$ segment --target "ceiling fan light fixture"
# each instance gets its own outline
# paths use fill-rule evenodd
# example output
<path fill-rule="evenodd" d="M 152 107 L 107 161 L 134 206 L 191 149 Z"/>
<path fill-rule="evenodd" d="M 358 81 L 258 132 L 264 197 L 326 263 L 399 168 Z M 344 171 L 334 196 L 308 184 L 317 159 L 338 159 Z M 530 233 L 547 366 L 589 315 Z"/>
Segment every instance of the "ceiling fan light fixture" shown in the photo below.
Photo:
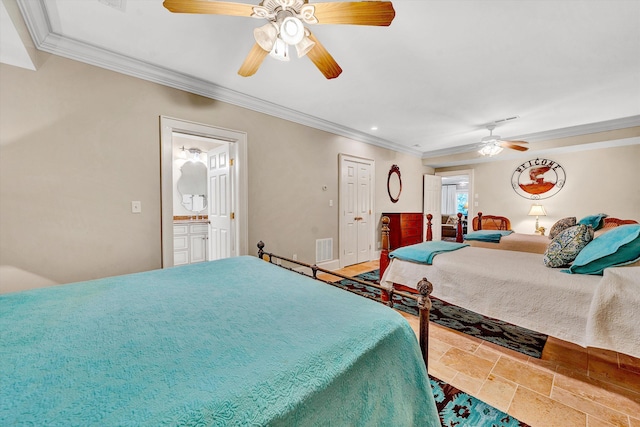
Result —
<path fill-rule="evenodd" d="M 500 146 L 496 144 L 498 143 L 491 143 L 484 145 L 479 151 L 480 154 L 484 156 L 493 156 L 498 154 L 504 149 Z"/>
<path fill-rule="evenodd" d="M 275 40 L 274 46 L 270 52 L 271 56 L 281 61 L 289 61 L 290 59 L 288 49 L 288 44 L 284 42 L 281 38 L 277 37 Z"/>
<path fill-rule="evenodd" d="M 300 19 L 291 16 L 284 19 L 280 27 L 280 38 L 286 43 L 290 45 L 296 45 L 301 42 L 305 35 L 305 30 L 302 23 Z"/>

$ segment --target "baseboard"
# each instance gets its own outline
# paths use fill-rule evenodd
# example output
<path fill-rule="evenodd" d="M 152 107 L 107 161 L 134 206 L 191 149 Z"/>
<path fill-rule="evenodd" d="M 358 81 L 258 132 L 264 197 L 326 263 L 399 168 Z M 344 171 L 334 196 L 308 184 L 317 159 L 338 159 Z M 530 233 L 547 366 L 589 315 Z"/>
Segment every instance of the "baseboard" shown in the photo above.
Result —
<path fill-rule="evenodd" d="M 325 262 L 316 264 L 317 266 L 326 270 L 328 270 L 332 271 L 340 269 L 339 260 L 333 260 Z M 293 266 L 292 269 L 299 272 L 305 271 L 306 272 L 310 272 L 310 269 L 308 267 L 300 266 Z"/>
<path fill-rule="evenodd" d="M 321 263 L 318 263 L 317 266 L 327 270 L 331 270 L 332 271 L 340 269 L 340 261 L 338 260 L 332 260 L 330 261 L 325 262 Z M 374 257 L 371 261 L 380 259 L 380 255 L 381 251 L 378 250 L 373 253 Z"/>
<path fill-rule="evenodd" d="M 321 263 L 318 263 L 317 266 L 327 270 L 331 270 L 331 271 L 340 269 L 340 265 L 339 260 L 332 260 L 330 261 L 325 262 Z"/>

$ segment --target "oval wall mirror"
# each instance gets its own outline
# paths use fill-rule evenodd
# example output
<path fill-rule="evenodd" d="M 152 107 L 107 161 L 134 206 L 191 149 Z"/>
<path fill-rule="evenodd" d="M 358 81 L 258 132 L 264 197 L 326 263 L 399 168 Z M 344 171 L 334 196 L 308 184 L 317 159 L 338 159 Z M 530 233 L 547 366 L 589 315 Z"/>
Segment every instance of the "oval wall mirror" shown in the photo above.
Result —
<path fill-rule="evenodd" d="M 207 169 L 206 165 L 198 161 L 187 161 L 181 168 L 181 175 L 177 182 L 177 188 L 181 196 L 181 203 L 188 211 L 199 212 L 203 210 L 207 207 Z"/>
<path fill-rule="evenodd" d="M 392 165 L 391 169 L 389 170 L 387 182 L 387 187 L 388 193 L 390 200 L 394 203 L 398 202 L 401 192 L 402 188 L 402 184 L 400 171 L 398 165 Z"/>

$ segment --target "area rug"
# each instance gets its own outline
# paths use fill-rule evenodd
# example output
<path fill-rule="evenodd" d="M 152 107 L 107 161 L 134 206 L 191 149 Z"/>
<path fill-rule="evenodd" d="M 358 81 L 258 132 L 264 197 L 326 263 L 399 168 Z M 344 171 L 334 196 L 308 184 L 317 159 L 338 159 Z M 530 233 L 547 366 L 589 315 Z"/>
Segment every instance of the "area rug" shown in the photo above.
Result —
<path fill-rule="evenodd" d="M 466 393 L 430 375 L 430 380 L 437 408 L 442 426 L 451 427 L 461 427 L 465 426 L 482 427 L 528 427 L 528 425 Z"/>
<path fill-rule="evenodd" d="M 549 336 L 496 319 L 487 317 L 457 306 L 448 303 L 431 296 L 432 306 L 430 313 L 430 320 L 441 325 L 536 358 L 541 358 L 543 348 Z M 381 290 L 370 286 L 366 286 L 351 280 L 343 279 L 335 284 L 364 294 L 376 300 L 381 300 Z M 394 308 L 411 314 L 418 315 L 417 305 L 415 300 L 394 294 Z M 355 276 L 361 280 L 379 283 L 379 269 Z"/>

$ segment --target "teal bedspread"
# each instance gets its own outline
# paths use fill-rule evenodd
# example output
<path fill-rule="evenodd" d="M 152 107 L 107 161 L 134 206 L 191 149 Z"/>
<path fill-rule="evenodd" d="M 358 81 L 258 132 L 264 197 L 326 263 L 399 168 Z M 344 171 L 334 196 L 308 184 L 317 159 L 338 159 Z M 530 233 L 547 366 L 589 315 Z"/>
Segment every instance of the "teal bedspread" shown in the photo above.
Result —
<path fill-rule="evenodd" d="M 390 258 L 396 258 L 408 261 L 427 264 L 432 264 L 433 258 L 438 254 L 451 251 L 456 250 L 469 245 L 468 244 L 445 241 L 429 241 L 399 248 L 392 251 L 389 255 Z"/>
<path fill-rule="evenodd" d="M 415 334 L 403 317 L 386 306 L 280 268 L 253 257 L 247 256 L 3 295 L 0 300 L 0 425 L 95 426 L 262 426 L 370 425 L 375 426 L 440 426 L 435 405 Z"/>
<path fill-rule="evenodd" d="M 514 232 L 511 230 L 479 230 L 477 231 L 471 232 L 465 235 L 464 238 L 466 240 L 471 240 L 487 242 L 499 243 L 502 236 L 506 236 Z"/>

